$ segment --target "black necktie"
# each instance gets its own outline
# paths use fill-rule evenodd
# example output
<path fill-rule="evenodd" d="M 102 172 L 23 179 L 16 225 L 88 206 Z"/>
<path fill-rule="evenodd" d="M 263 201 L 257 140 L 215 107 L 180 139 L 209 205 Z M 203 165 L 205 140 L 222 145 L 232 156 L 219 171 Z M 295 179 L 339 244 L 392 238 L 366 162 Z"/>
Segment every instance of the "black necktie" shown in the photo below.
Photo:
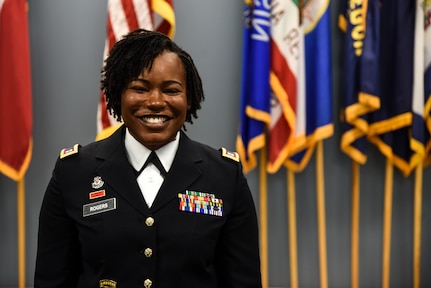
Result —
<path fill-rule="evenodd" d="M 160 161 L 160 160 L 157 155 L 153 150 L 148 157 L 146 161 L 138 173 L 139 176 L 141 173 L 145 168 L 148 164 L 153 163 L 158 169 L 163 177 L 166 177 L 167 173 L 167 172 Z"/>

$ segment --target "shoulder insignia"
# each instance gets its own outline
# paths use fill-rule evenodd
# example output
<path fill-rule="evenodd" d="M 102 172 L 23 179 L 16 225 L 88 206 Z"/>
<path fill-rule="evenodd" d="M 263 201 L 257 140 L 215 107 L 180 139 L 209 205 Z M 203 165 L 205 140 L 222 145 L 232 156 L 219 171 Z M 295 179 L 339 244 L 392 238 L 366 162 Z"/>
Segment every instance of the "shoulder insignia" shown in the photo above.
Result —
<path fill-rule="evenodd" d="M 67 148 L 62 149 L 60 152 L 60 159 L 62 159 L 64 158 L 72 155 L 78 153 L 79 145 L 80 144 L 75 144 L 74 146 Z"/>
<path fill-rule="evenodd" d="M 241 161 L 240 160 L 239 155 L 237 152 L 233 152 L 229 151 L 225 148 L 222 148 L 221 150 L 222 152 L 222 156 L 233 160 L 237 162 Z"/>

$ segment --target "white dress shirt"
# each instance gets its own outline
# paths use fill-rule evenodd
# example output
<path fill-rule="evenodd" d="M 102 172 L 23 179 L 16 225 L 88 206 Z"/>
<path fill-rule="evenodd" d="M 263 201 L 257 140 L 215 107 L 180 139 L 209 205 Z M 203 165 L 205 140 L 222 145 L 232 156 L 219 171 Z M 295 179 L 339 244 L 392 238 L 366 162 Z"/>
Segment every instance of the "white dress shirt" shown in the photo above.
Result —
<path fill-rule="evenodd" d="M 156 196 L 164 180 L 164 178 L 156 166 L 152 162 L 145 167 L 145 169 L 137 176 L 137 181 L 148 207 L 151 207 Z M 130 133 L 128 129 L 126 129 L 125 140 L 125 146 L 127 155 L 129 161 L 136 171 L 140 171 L 151 151 L 135 139 Z M 172 164 L 179 145 L 180 132 L 178 131 L 174 141 L 172 141 L 155 151 L 166 171 L 168 172 Z"/>

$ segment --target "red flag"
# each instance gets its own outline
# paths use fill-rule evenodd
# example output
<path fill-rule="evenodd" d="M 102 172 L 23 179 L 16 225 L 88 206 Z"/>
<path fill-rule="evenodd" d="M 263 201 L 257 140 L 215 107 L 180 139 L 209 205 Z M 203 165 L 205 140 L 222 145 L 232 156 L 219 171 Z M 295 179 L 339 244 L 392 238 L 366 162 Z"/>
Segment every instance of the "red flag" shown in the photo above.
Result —
<path fill-rule="evenodd" d="M 27 12 L 28 8 L 26 0 L 0 0 L 0 118 L 0 172 L 14 180 L 17 181 L 22 179 L 29 165 L 32 151 L 32 108 L 31 91 L 30 54 Z"/>
<path fill-rule="evenodd" d="M 108 56 L 109 51 L 116 42 L 129 32 L 139 28 L 158 31 L 167 35 L 172 39 L 175 32 L 175 17 L 174 13 L 173 0 L 108 0 L 107 38 L 105 43 L 104 58 Z M 119 126 L 117 121 L 112 117 L 106 109 L 106 105 L 105 96 L 101 90 L 99 105 L 97 115 L 97 130 L 98 134 L 97 139 L 101 139 L 109 136 Z"/>

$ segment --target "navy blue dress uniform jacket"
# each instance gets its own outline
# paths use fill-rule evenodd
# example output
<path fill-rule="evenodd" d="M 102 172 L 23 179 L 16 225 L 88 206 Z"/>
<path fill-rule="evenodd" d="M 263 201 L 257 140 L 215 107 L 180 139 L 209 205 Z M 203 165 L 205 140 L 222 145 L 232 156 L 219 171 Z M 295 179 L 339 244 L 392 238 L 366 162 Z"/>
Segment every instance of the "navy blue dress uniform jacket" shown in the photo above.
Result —
<path fill-rule="evenodd" d="M 240 162 L 222 156 L 220 151 L 190 140 L 182 131 L 178 150 L 169 172 L 165 179 L 151 208 L 147 207 L 136 179 L 136 173 L 127 158 L 124 143 L 125 126 L 108 138 L 79 148 L 78 152 L 58 160 L 45 194 L 40 214 L 37 258 L 34 284 L 36 288 L 66 288 L 70 287 L 89 288 L 105 287 L 132 288 L 138 287 L 165 288 L 181 287 L 194 288 L 261 288 L 257 218 L 252 197 L 241 167 Z M 200 194 L 205 198 L 203 204 L 215 202 L 212 213 L 185 211 L 184 204 L 197 203 L 191 196 Z M 189 196 L 190 202 L 180 202 Z"/>

